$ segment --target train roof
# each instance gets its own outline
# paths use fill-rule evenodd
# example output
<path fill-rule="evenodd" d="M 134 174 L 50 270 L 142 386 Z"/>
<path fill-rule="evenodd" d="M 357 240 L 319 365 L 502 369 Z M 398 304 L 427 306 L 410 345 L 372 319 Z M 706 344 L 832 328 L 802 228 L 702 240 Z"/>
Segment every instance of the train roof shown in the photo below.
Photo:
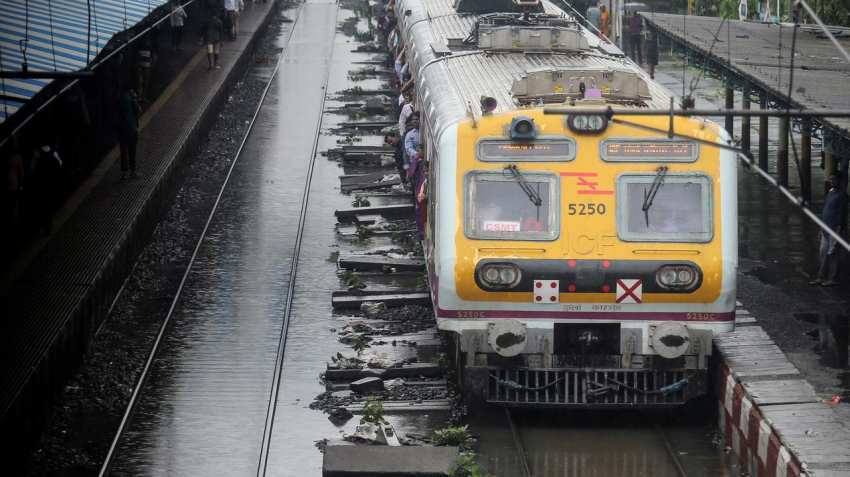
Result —
<path fill-rule="evenodd" d="M 417 91 L 435 137 L 447 127 L 469 117 L 470 112 L 476 117 L 481 115 L 480 98 L 485 95 L 496 99 L 497 106 L 493 113 L 507 112 L 527 107 L 519 103 L 512 91 L 514 84 L 530 73 L 551 70 L 578 71 L 586 70 L 617 71 L 639 79 L 645 84 L 640 104 L 632 104 L 653 108 L 669 107 L 670 94 L 665 88 L 653 80 L 611 43 L 601 41 L 596 35 L 574 22 L 570 28 L 581 43 L 581 48 L 556 51 L 497 51 L 479 48 L 478 42 L 470 41 L 481 18 L 488 22 L 488 14 L 458 13 L 454 2 L 460 3 L 468 0 L 398 0 L 397 7 L 400 30 L 407 48 L 408 61 L 417 81 Z M 551 2 L 541 0 L 542 13 L 569 22 L 575 20 Z"/>

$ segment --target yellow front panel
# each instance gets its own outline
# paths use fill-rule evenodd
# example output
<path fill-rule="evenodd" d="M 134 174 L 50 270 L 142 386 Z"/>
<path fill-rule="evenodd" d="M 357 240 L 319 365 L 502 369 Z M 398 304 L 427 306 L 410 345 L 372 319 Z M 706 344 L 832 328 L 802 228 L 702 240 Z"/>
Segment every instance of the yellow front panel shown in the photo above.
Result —
<path fill-rule="evenodd" d="M 605 163 L 599 156 L 600 142 L 608 138 L 661 138 L 665 135 L 611 122 L 605 132 L 595 135 L 576 135 L 567 128 L 564 115 L 543 115 L 541 108 L 485 117 L 478 120 L 475 128 L 470 120 L 459 126 L 457 145 L 458 170 L 456 188 L 458 196 L 456 234 L 457 258 L 455 273 L 458 296 L 464 300 L 517 302 L 532 303 L 532 292 L 485 292 L 476 285 L 473 274 L 478 261 L 485 258 L 608 260 L 688 260 L 698 265 L 704 274 L 701 286 L 692 293 L 675 294 L 645 293 L 643 303 L 682 302 L 708 303 L 716 300 L 720 292 L 722 276 L 719 149 L 701 144 L 699 160 L 692 163 L 665 163 L 671 176 L 678 173 L 699 173 L 709 177 L 712 183 L 713 239 L 707 243 L 624 242 L 618 239 L 616 220 L 616 178 L 622 173 L 643 173 L 653 175 L 662 163 Z M 533 118 L 540 136 L 569 136 L 575 140 L 577 151 L 575 159 L 569 162 L 516 162 L 523 173 L 542 171 L 558 174 L 560 178 L 560 237 L 553 241 L 471 240 L 464 235 L 464 188 L 465 174 L 472 170 L 502 171 L 507 162 L 482 162 L 476 159 L 476 147 L 480 138 L 505 138 L 512 116 L 523 115 Z M 677 133 L 712 141 L 717 140 L 718 132 L 714 124 L 686 118 L 675 118 L 675 129 Z M 561 293 L 560 302 L 587 303 L 615 302 L 614 293 Z M 626 120 L 664 130 L 669 128 L 669 119 L 665 117 L 628 116 Z M 569 215 L 571 203 L 576 212 L 589 209 L 590 203 L 597 211 L 602 204 L 605 214 L 583 215 Z"/>

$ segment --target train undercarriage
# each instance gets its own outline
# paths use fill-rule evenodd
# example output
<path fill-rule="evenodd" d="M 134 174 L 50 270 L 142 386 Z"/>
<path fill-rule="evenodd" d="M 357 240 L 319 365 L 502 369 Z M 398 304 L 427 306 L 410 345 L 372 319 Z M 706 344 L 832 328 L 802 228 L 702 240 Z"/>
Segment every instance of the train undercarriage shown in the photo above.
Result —
<path fill-rule="evenodd" d="M 708 369 L 711 352 L 712 331 L 690 329 L 679 323 L 650 324 L 646 329 L 621 327 L 621 323 L 583 324 L 555 324 L 550 328 L 526 328 L 524 323 L 514 320 L 506 320 L 482 329 L 466 329 L 459 333 L 450 333 L 459 384 L 468 403 L 485 402 L 509 406 L 552 407 L 664 407 L 679 406 L 708 393 Z M 648 347 L 642 342 L 646 330 Z"/>

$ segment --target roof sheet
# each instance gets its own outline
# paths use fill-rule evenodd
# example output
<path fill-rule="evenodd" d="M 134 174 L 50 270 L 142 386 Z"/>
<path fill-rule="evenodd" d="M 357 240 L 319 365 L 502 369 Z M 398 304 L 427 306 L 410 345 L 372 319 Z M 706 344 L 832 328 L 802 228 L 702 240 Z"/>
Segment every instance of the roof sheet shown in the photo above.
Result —
<path fill-rule="evenodd" d="M 46 71 L 73 72 L 85 68 L 116 34 L 134 26 L 150 14 L 155 9 L 165 4 L 168 0 L 91 0 L 91 32 L 89 36 L 88 2 L 84 0 L 1 0 L 0 5 L 0 67 L 4 71 L 20 71 L 25 53 L 29 71 Z M 5 121 L 53 80 L 47 79 L 0 79 L 0 123 Z M 26 49 L 22 48 L 21 42 L 26 38 Z"/>
<path fill-rule="evenodd" d="M 670 92 L 653 80 L 613 45 L 602 43 L 597 36 L 583 28 L 582 33 L 588 41 L 590 50 L 579 53 L 489 53 L 471 48 L 452 51 L 451 55 L 438 58 L 433 48 L 445 48 L 448 38 L 466 38 L 473 29 L 478 16 L 455 13 L 452 0 L 399 0 L 401 11 L 410 10 L 410 15 L 399 16 L 405 41 L 414 44 L 407 54 L 412 60 L 413 71 L 420 80 L 417 85 L 434 131 L 438 133 L 447 126 L 463 119 L 471 112 L 480 115 L 480 97 L 484 95 L 494 97 L 498 102 L 497 112 L 509 111 L 518 108 L 510 92 L 513 82 L 529 71 L 540 69 L 601 67 L 630 70 L 641 76 L 648 84 L 652 98 L 647 104 L 655 109 L 669 106 Z M 543 0 L 546 13 L 566 14 L 551 2 Z"/>

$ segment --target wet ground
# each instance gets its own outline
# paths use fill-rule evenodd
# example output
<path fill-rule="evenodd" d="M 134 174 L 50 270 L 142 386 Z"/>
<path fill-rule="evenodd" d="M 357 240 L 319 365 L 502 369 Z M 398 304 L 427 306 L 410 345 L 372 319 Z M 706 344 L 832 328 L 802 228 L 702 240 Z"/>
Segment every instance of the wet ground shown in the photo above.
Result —
<path fill-rule="evenodd" d="M 513 410 L 511 416 L 517 431 L 516 438 L 526 453 L 526 461 L 532 476 L 569 476 L 630 477 L 637 476 L 680 477 L 682 468 L 688 476 L 731 476 L 739 474 L 722 449 L 715 445 L 717 437 L 710 423 L 700 424 L 700 419 L 681 420 L 664 413 L 643 412 L 601 411 L 594 412 L 532 411 Z M 503 409 L 494 409 L 474 420 L 472 429 L 478 434 L 483 466 L 494 476 L 513 476 L 524 475 L 515 439 L 507 427 L 507 418 Z"/>
<path fill-rule="evenodd" d="M 356 45 L 348 35 L 333 33 L 353 12 L 329 2 L 309 2 L 301 6 L 292 34 L 286 41 L 285 56 L 243 152 L 231 176 L 174 311 L 172 320 L 127 432 L 122 436 L 112 469 L 114 474 L 240 475 L 255 472 L 263 452 L 264 432 L 268 433 L 268 474 L 273 475 L 318 475 L 321 471 L 321 455 L 315 443 L 353 430 L 358 418 L 336 427 L 325 413 L 310 409 L 312 400 L 327 389 L 319 379 L 332 355 L 353 355 L 351 347 L 339 342 L 337 330 L 344 327 L 348 318 L 333 316 L 330 294 L 341 287 L 332 253 L 342 248 L 349 252 L 393 245 L 391 237 L 339 241 L 333 209 L 351 208 L 352 197 L 339 194 L 339 175 L 353 172 L 318 156 L 310 185 L 301 251 L 295 252 L 303 190 L 312 158 L 320 151 L 338 146 L 339 135 L 329 133 L 345 116 L 322 114 L 323 107 L 330 110 L 343 104 L 325 95 L 352 86 L 353 61 L 370 59 L 372 55 L 350 52 Z M 401 434 L 424 434 L 445 421 L 446 412 L 427 414 L 387 416 Z M 293 295 L 278 397 L 270 402 L 276 355 L 286 315 L 286 299 L 291 289 Z M 405 348 L 391 345 L 370 347 L 360 358 L 397 360 Z M 357 76 L 357 85 L 368 89 L 382 86 L 378 79 Z M 358 143 L 380 145 L 381 136 L 360 137 Z M 401 276 L 376 281 L 390 287 L 405 281 Z M 297 280 L 290 290 L 290 270 L 297 265 Z"/>
<path fill-rule="evenodd" d="M 355 52 L 354 29 L 367 30 L 364 21 L 348 8 L 324 1 L 303 4 L 294 31 L 287 30 L 267 47 L 286 48 L 284 59 L 230 180 L 171 317 L 171 322 L 127 432 L 121 439 L 113 469 L 114 475 L 253 475 L 263 450 L 263 434 L 270 431 L 268 471 L 273 475 L 297 476 L 320 475 L 321 455 L 314 443 L 352 430 L 357 418 L 337 427 L 322 413 L 308 407 L 327 387 L 318 379 L 332 355 L 354 356 L 351 347 L 339 342 L 339 330 L 362 318 L 333 315 L 329 294 L 341 287 L 334 254 L 396 246 L 391 237 L 339 238 L 332 210 L 350 208 L 353 196 L 340 194 L 338 175 L 367 171 L 319 158 L 315 164 L 303 231 L 303 246 L 297 258 L 294 252 L 304 187 L 311 159 L 317 152 L 340 146 L 341 136 L 331 133 L 346 116 L 321 113 L 344 105 L 334 93 L 353 86 L 375 90 L 384 87 L 379 75 L 348 73 L 376 57 Z M 64 475 L 92 473 L 104 451 L 104 436 L 110 436 L 152 338 L 169 305 L 198 233 L 244 127 L 237 122 L 223 125 L 199 161 L 194 188 L 188 188 L 141 261 L 98 340 L 81 377 L 66 389 L 65 415 L 37 455 L 34 476 L 53 469 Z M 825 367 L 813 351 L 811 315 L 847 310 L 846 291 L 805 287 L 814 262 L 816 230 L 758 178 L 742 169 L 739 183 L 741 202 L 741 299 L 824 394 L 842 390 L 838 372 Z M 692 475 L 726 475 L 722 450 L 715 448 L 711 417 L 687 423 L 666 423 L 659 431 L 655 417 L 633 413 L 586 416 L 519 413 L 517 423 L 534 475 L 678 475 L 667 442 Z M 481 463 L 495 475 L 519 475 L 512 437 L 499 411 L 471 424 L 480 438 Z M 400 433 L 416 437 L 444 424 L 448 416 L 444 413 L 387 416 Z M 293 264 L 297 266 L 278 400 L 268 406 Z M 413 352 L 387 343 L 364 350 L 361 358 L 392 361 Z M 681 86 L 681 65 L 671 56 L 660 65 L 658 78 L 675 91 Z M 416 277 L 378 274 L 367 278 L 378 288 L 410 287 Z M 273 61 L 254 67 L 245 83 L 255 95 L 271 74 Z M 700 83 L 698 106 L 716 103 L 723 89 L 708 77 Z M 380 136 L 359 136 L 350 140 L 359 145 L 380 145 Z M 252 109 L 247 101 L 232 115 L 245 118 Z M 396 202 L 397 197 L 371 197 L 372 205 Z M 102 376 L 117 377 L 104 386 Z"/>
<path fill-rule="evenodd" d="M 825 399 L 838 394 L 850 400 L 850 379 L 846 366 L 840 366 L 818 347 L 818 323 L 826 317 L 846 324 L 850 316 L 850 268 L 845 257 L 841 285 L 834 288 L 811 287 L 807 283 L 817 272 L 818 261 L 819 229 L 779 192 L 746 167 L 739 165 L 739 255 L 738 298 L 757 318 L 761 325 Z M 681 58 L 668 51 L 662 58 L 655 78 L 676 94 L 681 94 L 683 75 L 688 83 L 701 72 L 698 68 L 688 67 L 683 74 Z M 722 108 L 724 100 L 723 84 L 718 80 L 707 76 L 700 80 L 694 94 L 698 107 Z M 823 197 L 823 171 L 819 165 L 821 145 L 817 138 L 813 138 L 812 169 L 813 211 L 819 212 Z M 769 170 L 775 174 L 778 121 L 772 118 L 769 124 Z M 792 191 L 799 195 L 799 175 L 792 154 L 790 154 L 789 184 Z M 757 152 L 758 136 L 758 120 L 752 120 L 752 150 Z M 735 120 L 736 137 L 740 135 L 740 119 Z M 800 148 L 800 136 L 794 134 L 795 145 Z M 740 102 L 740 93 L 736 93 L 736 101 Z"/>
<path fill-rule="evenodd" d="M 197 240 L 251 116 L 256 108 L 268 77 L 269 63 L 273 64 L 281 49 L 276 44 L 290 32 L 291 24 L 282 16 L 272 18 L 267 32 L 258 40 L 253 65 L 238 82 L 198 152 L 187 159 L 183 174 L 185 178 L 168 213 L 160 223 L 113 304 L 110 316 L 99 329 L 77 373 L 69 381 L 53 408 L 51 422 L 27 458 L 27 475 L 91 475 L 97 473 L 163 318 L 166 314 Z"/>

